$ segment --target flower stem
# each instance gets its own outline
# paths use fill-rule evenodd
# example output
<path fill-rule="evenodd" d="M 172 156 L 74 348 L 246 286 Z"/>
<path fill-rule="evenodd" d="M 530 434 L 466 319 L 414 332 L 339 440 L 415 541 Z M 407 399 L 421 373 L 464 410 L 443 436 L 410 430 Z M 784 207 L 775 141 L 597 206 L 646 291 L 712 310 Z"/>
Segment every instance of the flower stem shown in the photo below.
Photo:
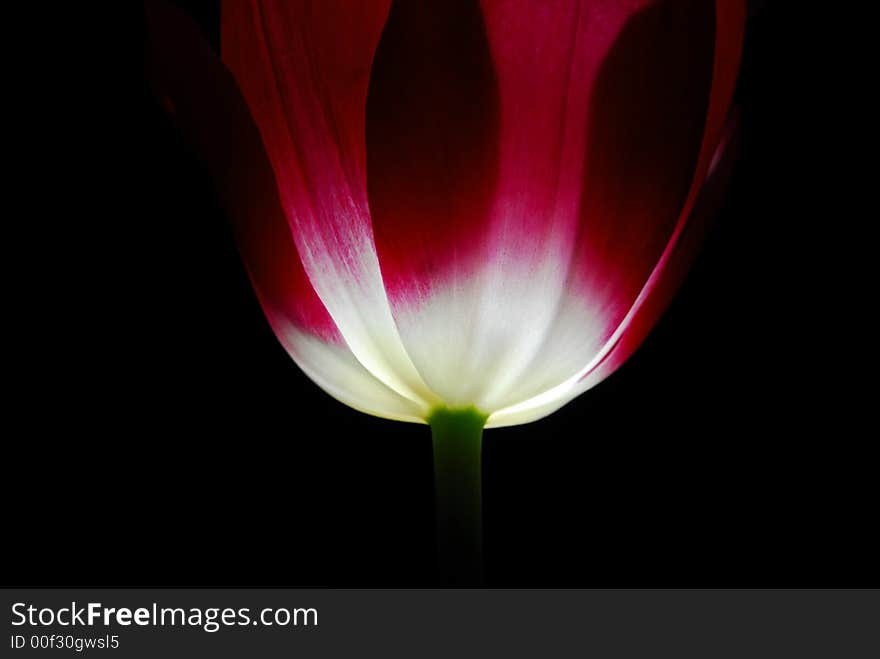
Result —
<path fill-rule="evenodd" d="M 428 419 L 432 432 L 435 478 L 435 490 L 437 521 L 437 543 L 440 569 L 450 583 L 463 584 L 481 583 L 483 574 L 482 553 L 481 469 L 482 432 L 487 416 L 472 407 L 464 409 L 437 408 Z"/>

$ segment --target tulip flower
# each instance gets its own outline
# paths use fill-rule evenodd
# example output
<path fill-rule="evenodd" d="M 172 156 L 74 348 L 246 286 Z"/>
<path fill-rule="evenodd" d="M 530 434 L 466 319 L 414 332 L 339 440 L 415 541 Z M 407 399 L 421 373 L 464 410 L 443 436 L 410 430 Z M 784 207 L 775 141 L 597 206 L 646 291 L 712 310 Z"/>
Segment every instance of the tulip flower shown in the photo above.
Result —
<path fill-rule="evenodd" d="M 390 419 L 429 424 L 433 430 L 441 527 L 454 542 L 448 552 L 478 553 L 481 430 L 531 422 L 551 413 L 610 375 L 633 353 L 668 304 L 691 260 L 723 182 L 730 132 L 728 120 L 742 40 L 745 2 L 733 0 L 603 0 L 391 2 L 387 0 L 228 0 L 222 3 L 221 63 L 187 23 L 161 4 L 150 9 L 151 23 L 162 27 L 151 57 L 159 94 L 211 166 L 254 288 L 277 337 L 303 372 L 328 394 L 354 409 Z"/>

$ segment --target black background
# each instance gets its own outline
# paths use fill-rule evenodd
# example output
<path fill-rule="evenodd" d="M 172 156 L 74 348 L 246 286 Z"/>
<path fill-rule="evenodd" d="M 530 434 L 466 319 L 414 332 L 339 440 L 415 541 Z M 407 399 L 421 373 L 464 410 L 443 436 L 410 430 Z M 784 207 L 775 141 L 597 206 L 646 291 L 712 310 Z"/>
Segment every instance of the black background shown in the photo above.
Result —
<path fill-rule="evenodd" d="M 29 366 L 14 387 L 24 424 L 11 430 L 4 470 L 8 504 L 9 574 L 26 584 L 150 586 L 378 586 L 435 584 L 431 450 L 428 428 L 373 419 L 335 402 L 308 381 L 277 343 L 250 289 L 208 176 L 149 93 L 138 58 L 130 65 L 119 62 L 108 85 L 134 84 L 137 110 L 118 119 L 112 107 L 97 111 L 95 142 L 116 142 L 113 158 L 89 159 L 63 174 L 78 191 L 76 207 L 47 242 L 40 275 L 52 282 L 19 318 L 33 325 L 40 347 L 24 349 Z M 743 145 L 727 201 L 685 286 L 648 341 L 617 374 L 555 414 L 534 424 L 486 433 L 484 451 L 486 579 L 490 585 L 749 586 L 879 584 L 873 565 L 880 549 L 869 531 L 876 522 L 876 489 L 867 433 L 856 419 L 868 394 L 854 375 L 859 359 L 845 342 L 846 304 L 827 278 L 841 260 L 828 259 L 824 199 L 815 171 L 829 165 L 793 119 L 803 110 L 803 98 L 791 76 L 800 58 L 782 39 L 788 27 L 770 2 L 750 18 L 737 102 L 743 111 Z M 216 43 L 218 24 L 215 2 L 186 2 L 185 6 Z M 138 48 L 145 35 L 136 20 L 130 39 Z M 37 279 L 36 267 L 20 276 L 24 289 Z"/>

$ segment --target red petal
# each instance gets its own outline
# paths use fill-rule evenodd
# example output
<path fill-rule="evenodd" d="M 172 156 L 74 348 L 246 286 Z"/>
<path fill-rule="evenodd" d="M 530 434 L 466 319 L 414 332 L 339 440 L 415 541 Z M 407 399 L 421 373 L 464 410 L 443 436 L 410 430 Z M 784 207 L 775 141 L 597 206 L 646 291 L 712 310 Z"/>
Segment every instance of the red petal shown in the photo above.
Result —
<path fill-rule="evenodd" d="M 712 159 L 709 175 L 700 192 L 674 250 L 670 254 L 665 266 L 656 278 L 652 292 L 638 308 L 627 328 L 583 378 L 564 387 L 557 394 L 538 397 L 491 415 L 487 427 L 502 427 L 536 420 L 550 414 L 600 382 L 625 362 L 640 345 L 667 307 L 669 301 L 678 289 L 701 245 L 711 221 L 722 202 L 738 151 L 738 122 L 735 115 L 727 124 L 722 140 Z"/>
<path fill-rule="evenodd" d="M 711 81 L 714 19 L 711 4 L 701 0 L 679 2 L 661 2 L 650 4 L 628 17 L 599 67 L 591 96 L 583 174 L 579 234 L 572 284 L 580 289 L 594 308 L 601 309 L 607 338 L 624 317 L 656 265 L 673 232 L 691 187 L 704 130 Z"/>
<path fill-rule="evenodd" d="M 319 217 L 320 230 L 341 231 L 362 220 L 356 213 L 365 213 L 364 167 L 364 110 L 369 72 L 374 50 L 386 18 L 390 0 L 355 2 L 324 0 L 315 4 L 303 0 L 224 0 L 222 18 L 222 58 L 235 77 L 251 109 L 276 172 L 285 207 L 290 215 L 306 214 L 306 208 Z M 329 212 L 353 203 L 356 211 L 340 217 L 326 217 Z"/>
<path fill-rule="evenodd" d="M 605 296 L 613 305 L 605 315 L 605 328 L 608 338 L 583 367 L 557 386 L 533 396 L 490 418 L 489 425 L 504 425 L 543 416 L 608 375 L 626 359 L 644 338 L 674 293 L 687 267 L 699 241 L 694 237 L 699 231 L 687 237 L 687 245 L 678 246 L 690 221 L 703 222 L 709 217 L 704 208 L 709 202 L 701 202 L 701 208 L 694 212 L 694 205 L 716 151 L 734 90 L 745 21 L 745 5 L 741 2 L 719 1 L 715 17 L 716 26 L 711 89 L 707 104 L 705 121 L 701 123 L 702 131 L 699 153 L 681 210 L 678 214 L 670 236 L 656 258 L 635 263 L 647 277 L 631 303 L 626 302 L 638 283 L 619 276 L 626 273 L 627 257 L 632 251 L 623 248 L 621 261 L 616 261 L 612 250 L 593 250 L 601 267 L 592 285 L 583 288 L 589 297 L 600 300 L 605 289 Z M 629 286 L 629 295 L 620 295 L 621 283 Z M 590 273 L 590 261 L 580 264 L 584 271 Z M 651 264 L 651 269 L 645 274 L 645 264 Z M 540 369 L 540 361 L 535 359 L 535 367 Z M 603 280 L 602 272 L 611 274 Z"/>
<path fill-rule="evenodd" d="M 346 0 L 227 0 L 222 7 L 222 56 L 238 82 L 260 130 L 277 178 L 282 203 L 307 275 L 352 352 L 366 368 L 398 394 L 427 407 L 433 397 L 416 372 L 397 335 L 380 275 L 367 202 L 365 172 L 364 117 L 370 66 L 388 11 L 388 0 L 353 2 Z"/>
<path fill-rule="evenodd" d="M 726 123 L 738 72 L 746 15 L 745 3 L 728 0 L 719 0 L 716 4 L 716 32 L 712 88 L 697 166 L 675 231 L 650 277 L 605 349 L 606 355 L 585 378 L 591 387 L 606 377 L 622 364 L 642 342 L 667 306 L 677 290 L 699 247 L 706 224 L 719 205 L 735 156 L 735 137 L 737 121 Z M 711 171 L 712 177 L 703 192 L 703 185 Z"/>

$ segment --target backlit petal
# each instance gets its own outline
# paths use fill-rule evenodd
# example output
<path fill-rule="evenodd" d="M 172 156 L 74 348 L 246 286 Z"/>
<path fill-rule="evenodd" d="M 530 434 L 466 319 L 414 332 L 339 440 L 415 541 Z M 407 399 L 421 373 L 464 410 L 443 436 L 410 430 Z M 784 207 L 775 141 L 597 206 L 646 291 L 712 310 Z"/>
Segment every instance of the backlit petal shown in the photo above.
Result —
<path fill-rule="evenodd" d="M 498 411 L 490 417 L 486 427 L 500 427 L 525 423 L 537 420 L 552 413 L 607 377 L 623 364 L 641 344 L 666 309 L 672 297 L 677 291 L 700 247 L 711 220 L 721 205 L 737 154 L 737 119 L 735 115 L 728 123 L 720 144 L 711 163 L 709 174 L 690 213 L 688 221 L 663 267 L 654 281 L 651 292 L 637 308 L 624 332 L 620 333 L 619 339 L 599 354 L 580 379 L 549 390 L 520 404 Z"/>
<path fill-rule="evenodd" d="M 396 392 L 426 411 L 434 398 L 414 368 L 401 343 L 391 315 L 379 269 L 366 198 L 364 142 L 364 112 L 369 74 L 374 51 L 387 15 L 388 2 L 325 0 L 318 2 L 271 0 L 230 0 L 223 3 L 222 56 L 236 78 L 260 130 L 277 179 L 281 199 L 305 272 L 349 348 L 366 369 Z"/>

